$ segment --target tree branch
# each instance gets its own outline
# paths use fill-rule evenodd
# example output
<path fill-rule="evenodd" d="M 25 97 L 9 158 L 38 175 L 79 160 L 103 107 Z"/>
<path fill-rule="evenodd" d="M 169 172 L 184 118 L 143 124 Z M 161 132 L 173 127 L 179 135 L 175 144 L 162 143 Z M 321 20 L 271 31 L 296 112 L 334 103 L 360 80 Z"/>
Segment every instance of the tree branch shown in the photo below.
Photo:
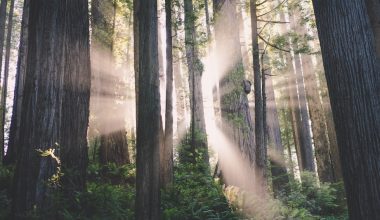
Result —
<path fill-rule="evenodd" d="M 271 43 L 266 40 L 260 35 L 257 36 L 263 41 L 263 42 L 272 47 L 281 51 L 287 52 L 290 53 L 291 51 L 287 49 L 281 48 L 277 46 L 276 45 Z"/>

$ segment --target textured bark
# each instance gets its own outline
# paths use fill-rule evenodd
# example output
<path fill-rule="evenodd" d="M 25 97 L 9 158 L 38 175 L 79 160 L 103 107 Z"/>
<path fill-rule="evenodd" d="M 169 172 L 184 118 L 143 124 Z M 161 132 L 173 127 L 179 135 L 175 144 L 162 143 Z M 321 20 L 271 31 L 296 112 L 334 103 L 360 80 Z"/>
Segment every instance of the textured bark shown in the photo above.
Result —
<path fill-rule="evenodd" d="M 308 83 L 305 87 L 306 91 L 308 104 L 312 130 L 314 143 L 316 161 L 317 163 L 318 176 L 321 182 L 335 182 L 333 166 L 330 156 L 329 141 L 328 143 L 326 120 L 325 121 L 324 111 L 321 99 L 319 94 L 318 81 L 317 77 L 315 73 L 315 69 L 312 64 L 311 55 L 303 54 L 302 57 L 302 61 L 305 80 Z"/>
<path fill-rule="evenodd" d="M 191 119 L 191 144 L 193 153 L 195 153 L 196 149 L 197 148 L 201 150 L 203 154 L 203 159 L 207 165 L 209 163 L 208 148 L 207 141 L 205 120 L 204 115 L 203 99 L 202 88 L 202 79 L 203 65 L 199 57 L 199 55 L 196 37 L 195 20 L 195 15 L 193 7 L 193 0 L 184 0 L 185 20 L 185 37 L 186 57 L 188 69 L 189 79 L 190 97 Z"/>
<path fill-rule="evenodd" d="M 268 147 L 273 150 L 272 158 L 270 159 L 271 163 L 272 183 L 275 196 L 279 196 L 280 192 L 284 190 L 289 181 L 285 164 L 284 152 L 284 148 L 282 143 L 280 127 L 279 119 L 276 102 L 272 78 L 269 71 L 269 75 L 266 76 L 266 103 L 267 101 L 266 109 L 269 143 Z"/>
<path fill-rule="evenodd" d="M 15 215 L 22 215 L 37 208 L 38 211 L 44 211 L 51 205 L 49 196 L 52 190 L 46 183 L 55 171 L 57 165 L 53 157 L 43 157 L 38 154 L 37 149 L 45 150 L 49 148 L 55 148 L 55 154 L 60 158 L 62 170 L 65 174 L 62 178 L 61 183 L 65 194 L 68 199 L 73 199 L 75 191 L 84 191 L 87 160 L 87 132 L 89 109 L 90 82 L 89 37 L 88 2 L 84 0 L 49 1 L 37 0 L 31 2 L 30 7 L 27 66 L 22 111 L 20 135 L 21 155 L 16 167 L 13 192 L 12 210 Z"/>
<path fill-rule="evenodd" d="M 0 73 L 2 72 L 3 56 L 3 51 L 5 35 L 6 16 L 6 12 L 8 0 L 1 0 L 0 7 Z M 1 158 L 2 160 L 2 155 Z M 3 153 L 2 154 L 3 156 Z"/>
<path fill-rule="evenodd" d="M 252 34 L 252 42 L 253 64 L 254 79 L 255 99 L 255 127 L 256 149 L 256 178 L 262 179 L 262 183 L 264 186 L 266 177 L 267 151 L 265 144 L 265 126 L 263 114 L 264 114 L 262 78 L 260 63 L 260 54 L 258 40 L 258 28 L 257 17 L 256 0 L 251 0 L 250 3 L 251 20 Z"/>
<path fill-rule="evenodd" d="M 15 81 L 14 96 L 12 114 L 10 129 L 8 147 L 7 153 L 4 160 L 4 163 L 9 164 L 14 164 L 16 161 L 19 154 L 19 150 L 20 146 L 19 142 L 20 138 L 20 129 L 21 117 L 23 94 L 25 80 L 26 68 L 27 55 L 28 41 L 28 30 L 29 8 L 30 0 L 24 0 L 24 4 L 23 9 L 21 30 L 18 57 Z"/>
<path fill-rule="evenodd" d="M 4 146 L 5 141 L 4 137 L 5 133 L 5 126 L 6 106 L 7 92 L 8 84 L 9 70 L 11 51 L 11 41 L 12 37 L 13 21 L 13 16 L 15 0 L 11 0 L 10 9 L 8 15 L 7 35 L 6 42 L 6 46 L 4 72 L 1 90 L 0 107 L 0 114 L 1 112 L 0 119 L 0 146 L 2 150 L 0 161 L 2 161 L 4 154 L 5 144 Z"/>
<path fill-rule="evenodd" d="M 99 140 L 99 152 L 100 162 L 104 164 L 110 163 L 114 163 L 118 165 L 122 165 L 130 162 L 128 150 L 128 144 L 126 135 L 126 131 L 124 123 L 124 116 L 119 113 L 124 111 L 117 102 L 119 98 L 119 94 L 123 93 L 118 85 L 120 83 L 117 71 L 115 67 L 115 58 L 113 54 L 114 49 L 115 28 L 117 8 L 116 1 L 112 0 L 103 1 L 97 0 L 91 1 L 92 19 L 92 46 L 91 44 L 93 78 L 91 102 L 91 114 L 95 117 L 90 127 L 96 130 L 99 134 L 94 137 Z M 112 117 L 105 111 L 112 109 L 115 113 Z M 101 103 L 104 99 L 108 100 L 107 104 Z"/>
<path fill-rule="evenodd" d="M 160 154 L 161 158 L 160 159 L 161 187 L 165 187 L 173 182 L 173 131 L 173 54 L 172 47 L 173 49 L 172 30 L 172 4 L 171 0 L 165 0 L 166 26 L 166 89 L 166 99 L 165 122 L 165 137 L 162 154 Z"/>
<path fill-rule="evenodd" d="M 137 143 L 136 147 L 137 151 L 136 162 L 137 169 L 136 176 L 136 207 L 135 211 L 137 220 L 152 220 L 159 219 L 160 211 L 159 163 L 160 143 L 161 118 L 160 101 L 160 91 L 158 53 L 157 2 L 148 0 L 140 0 L 136 13 L 138 21 L 138 52 L 139 56 L 138 75 L 138 84 L 139 88 L 144 88 L 138 90 L 138 104 L 137 109 L 138 113 L 137 126 Z"/>
<path fill-rule="evenodd" d="M 365 0 L 367 11 L 370 21 L 372 29 L 375 39 L 375 44 L 377 56 L 380 61 L 380 1 L 378 0 Z"/>
<path fill-rule="evenodd" d="M 350 219 L 380 219 L 380 213 L 380 138 L 379 134 L 380 128 L 380 71 L 376 57 L 375 44 L 372 31 L 366 9 L 364 0 L 348 2 L 341 0 L 330 0 L 326 1 L 313 1 L 324 65 L 336 130 L 338 143 L 342 166 Z"/>

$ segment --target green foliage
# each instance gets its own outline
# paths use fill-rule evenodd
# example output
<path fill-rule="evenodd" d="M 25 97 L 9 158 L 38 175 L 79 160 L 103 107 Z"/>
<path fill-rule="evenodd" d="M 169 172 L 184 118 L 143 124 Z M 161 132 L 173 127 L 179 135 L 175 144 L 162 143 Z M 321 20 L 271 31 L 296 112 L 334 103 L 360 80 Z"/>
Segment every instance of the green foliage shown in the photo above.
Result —
<path fill-rule="evenodd" d="M 69 207 L 59 210 L 59 216 L 64 219 L 121 219 L 132 219 L 134 215 L 134 198 L 135 196 L 134 187 L 126 187 L 124 186 L 99 183 L 89 183 L 88 186 L 87 191 L 83 193 L 78 193 L 75 198 L 75 204 Z M 65 207 L 65 199 L 58 197 L 63 204 L 59 204 Z"/>
<path fill-rule="evenodd" d="M 51 208 L 35 215 L 32 217 L 39 219 L 50 219 L 54 218 L 71 220 L 78 219 L 90 220 L 95 219 L 133 219 L 134 215 L 134 208 L 135 188 L 134 184 L 135 172 L 135 167 L 132 165 L 127 165 L 118 167 L 114 164 L 110 164 L 102 166 L 98 164 L 90 164 L 88 170 L 88 177 L 89 177 L 86 191 L 76 193 L 73 198 L 67 197 L 63 191 L 56 191 L 53 193 L 51 198 L 52 204 Z"/>
<path fill-rule="evenodd" d="M 175 169 L 175 180 L 174 185 L 163 191 L 161 196 L 162 202 L 162 210 L 163 219 L 168 220 L 173 220 L 182 219 L 180 220 L 197 219 L 203 220 L 208 219 L 224 219 L 228 220 L 239 219 L 230 206 L 223 193 L 221 186 L 214 181 L 210 175 L 199 171 L 202 170 L 202 165 L 198 163 L 194 164 L 189 163 L 187 164 L 179 164 Z"/>
<path fill-rule="evenodd" d="M 5 167 L 0 165 L 0 219 L 7 219 L 5 218 L 9 215 L 10 207 L 10 196 L 9 198 L 13 174 L 13 167 Z"/>
<path fill-rule="evenodd" d="M 291 192 L 287 195 L 282 195 L 281 199 L 287 208 L 286 213 L 286 217 L 305 219 L 347 219 L 347 210 L 344 198 L 341 196 L 344 195 L 343 183 L 332 184 L 328 183 L 322 183 L 318 184 L 318 179 L 311 173 L 305 172 L 301 174 L 302 183 L 295 180 L 290 181 L 290 186 Z"/>

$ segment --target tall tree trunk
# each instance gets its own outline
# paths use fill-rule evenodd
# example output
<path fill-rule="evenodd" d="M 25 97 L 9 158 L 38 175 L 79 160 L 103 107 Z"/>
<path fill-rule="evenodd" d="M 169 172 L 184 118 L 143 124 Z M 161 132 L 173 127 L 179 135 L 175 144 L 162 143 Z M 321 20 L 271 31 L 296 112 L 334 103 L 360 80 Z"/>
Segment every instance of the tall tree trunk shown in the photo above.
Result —
<path fill-rule="evenodd" d="M 172 47 L 173 49 L 172 30 L 172 0 L 165 0 L 166 26 L 166 75 L 166 98 L 165 121 L 165 141 L 163 146 L 164 148 L 161 154 L 160 164 L 161 182 L 161 186 L 165 187 L 173 182 L 173 119 L 173 54 Z"/>
<path fill-rule="evenodd" d="M 50 207 L 51 192 L 55 189 L 48 186 L 47 182 L 57 171 L 57 162 L 52 155 L 44 156 L 38 154 L 37 149 L 46 150 L 50 148 L 55 148 L 55 155 L 60 158 L 63 175 L 61 182 L 65 194 L 68 199 L 74 199 L 75 192 L 84 190 L 87 160 L 87 131 L 89 111 L 90 82 L 89 35 L 88 2 L 84 0 L 70 1 L 61 1 L 55 0 L 49 1 L 37 0 L 31 2 L 30 7 L 27 68 L 20 129 L 20 143 L 21 155 L 16 167 L 13 192 L 12 211 L 15 216 L 21 216 L 34 209 L 42 212 Z"/>
<path fill-rule="evenodd" d="M 315 172 L 314 156 L 312 144 L 312 139 L 311 137 L 308 110 L 308 105 L 306 97 L 305 87 L 303 79 L 301 62 L 301 58 L 299 53 L 294 53 L 295 69 L 295 75 L 296 79 L 293 86 L 296 86 L 298 90 L 298 96 L 299 108 L 301 120 L 299 125 L 302 132 L 301 138 L 302 144 L 300 149 L 301 151 L 302 160 L 303 166 L 302 164 L 304 170 L 312 172 Z M 298 47 L 295 44 L 294 50 L 296 51 Z"/>
<path fill-rule="evenodd" d="M 311 134 L 310 133 L 309 118 L 307 110 L 307 103 L 306 99 L 304 81 L 303 83 L 302 69 L 300 57 L 297 51 L 299 46 L 290 39 L 288 39 L 290 45 L 292 45 L 295 52 L 292 57 L 288 54 L 286 56 L 286 63 L 289 71 L 288 74 L 288 90 L 290 99 L 290 103 L 292 111 L 292 117 L 293 135 L 295 140 L 295 144 L 297 153 L 298 163 L 300 171 L 306 171 L 315 172 L 314 157 L 312 146 Z M 290 22 L 294 29 L 298 25 L 295 22 L 294 17 L 290 17 Z M 284 13 L 280 13 L 281 20 L 285 21 L 285 17 Z M 293 65 L 292 58 L 294 59 L 294 67 Z M 287 31 L 290 29 L 287 27 Z"/>
<path fill-rule="evenodd" d="M 0 146 L 2 150 L 2 154 L 0 160 L 1 161 L 2 161 L 4 156 L 5 142 L 5 137 L 4 139 L 5 131 L 5 125 L 6 119 L 5 121 L 6 113 L 6 104 L 7 94 L 8 84 L 9 68 L 11 52 L 11 41 L 12 37 L 13 19 L 14 6 L 15 0 L 11 0 L 10 9 L 8 15 L 8 22 L 7 31 L 6 46 L 5 61 L 4 72 L 1 90 L 0 107 L 0 113 L 1 111 L 0 120 L 0 127 L 1 125 L 0 134 Z"/>
<path fill-rule="evenodd" d="M 176 101 L 177 123 L 177 139 L 178 137 L 177 143 L 178 143 L 182 140 L 180 140 L 184 135 L 186 131 L 185 112 L 186 107 L 185 100 L 186 98 L 183 80 L 182 75 L 180 56 L 180 52 L 178 48 L 180 48 L 180 46 L 178 38 L 177 29 L 175 32 L 175 37 L 176 35 L 174 42 L 175 46 L 173 50 L 173 64 L 174 80 L 176 95 Z"/>
<path fill-rule="evenodd" d="M 245 0 L 241 0 L 239 3 L 237 16 L 238 18 L 239 30 L 240 40 L 242 59 L 245 71 L 248 76 L 248 78 L 252 77 L 252 71 L 251 73 L 252 64 L 252 60 L 250 60 L 249 55 L 249 50 L 248 46 L 249 43 L 246 38 L 245 33 L 245 27 L 243 15 L 245 9 L 243 5 L 243 4 Z M 250 74 L 247 74 L 247 73 L 248 72 Z"/>
<path fill-rule="evenodd" d="M 330 156 L 329 142 L 328 142 L 326 121 L 324 115 L 322 102 L 319 94 L 318 81 L 315 71 L 312 64 L 311 55 L 303 54 L 302 57 L 302 61 L 305 80 L 308 84 L 305 86 L 309 110 L 310 115 L 310 119 L 312 123 L 311 126 L 313 132 L 313 136 L 316 160 L 319 179 L 323 182 L 335 182 L 333 166 Z"/>
<path fill-rule="evenodd" d="M 140 1 L 138 0 L 133 0 L 133 49 L 134 47 L 133 56 L 134 62 L 135 82 L 135 87 L 136 115 L 136 126 L 137 128 L 138 120 L 138 108 L 137 108 L 139 101 L 139 95 L 138 97 L 139 91 L 139 41 L 139 18 L 137 13 L 140 9 Z"/>
<path fill-rule="evenodd" d="M 285 188 L 289 181 L 285 164 L 284 151 L 284 147 L 282 143 L 280 127 L 279 119 L 276 102 L 272 78 L 269 70 L 269 74 L 266 77 L 266 89 L 267 103 L 266 107 L 267 115 L 268 135 L 269 139 L 269 147 L 273 152 L 270 158 L 271 164 L 272 181 L 273 189 L 275 196 L 278 196 Z"/>
<path fill-rule="evenodd" d="M 254 180 L 253 173 L 253 169 L 255 165 L 255 149 L 254 130 L 252 120 L 250 114 L 247 95 L 250 91 L 250 83 L 245 79 L 245 75 L 240 47 L 239 28 L 236 24 L 238 23 L 236 8 L 236 2 L 229 0 L 214 0 L 215 35 L 216 43 L 216 54 L 218 54 L 218 62 L 222 64 L 218 74 L 221 78 L 219 84 L 220 106 L 222 122 L 222 130 L 233 142 L 242 156 L 247 162 L 246 167 L 241 167 L 252 173 L 245 173 L 247 179 L 243 180 L 225 179 L 226 184 L 235 185 L 244 188 L 250 189 Z M 228 168 L 224 167 L 224 162 L 222 157 L 219 166 L 224 176 L 230 176 L 227 173 Z"/>
<path fill-rule="evenodd" d="M 375 43 L 368 16 L 364 0 L 348 2 L 341 0 L 331 0 L 327 1 L 313 1 L 314 8 L 327 81 L 336 130 L 342 166 L 350 219 L 380 219 L 380 165 L 379 161 L 380 155 L 380 114 L 380 72 L 376 56 Z"/>
<path fill-rule="evenodd" d="M 203 159 L 207 165 L 209 163 L 208 148 L 207 141 L 206 128 L 204 114 L 203 100 L 202 87 L 202 79 L 203 65 L 200 60 L 199 55 L 196 37 L 195 20 L 196 19 L 193 7 L 193 0 L 184 0 L 185 18 L 185 40 L 186 54 L 188 69 L 189 79 L 190 97 L 191 119 L 191 142 L 192 150 L 195 156 L 196 148 L 202 151 Z"/>
<path fill-rule="evenodd" d="M 160 198 L 159 175 L 160 134 L 161 124 L 159 68 L 158 53 L 158 37 L 157 2 L 149 0 L 140 0 L 135 12 L 137 16 L 138 26 L 138 52 L 139 56 L 138 69 L 138 86 L 142 89 L 138 89 L 138 104 L 137 109 L 138 113 L 137 126 L 137 153 L 136 164 L 137 168 L 136 177 L 136 209 L 135 211 L 137 220 L 152 220 L 157 219 L 160 214 Z"/>
<path fill-rule="evenodd" d="M 365 0 L 367 11 L 370 21 L 372 28 L 373 33 L 375 38 L 375 44 L 377 56 L 380 61 L 380 1 L 378 0 Z"/>
<path fill-rule="evenodd" d="M 261 184 L 264 185 L 267 176 L 266 171 L 267 155 L 265 143 L 265 131 L 263 113 L 264 115 L 263 101 L 263 97 L 262 76 L 260 64 L 260 54 L 258 40 L 258 24 L 257 17 L 256 0 L 250 0 L 251 23 L 252 31 L 252 42 L 253 64 L 254 80 L 255 102 L 255 127 L 256 149 L 256 178 L 261 179 Z"/>
<path fill-rule="evenodd" d="M 208 0 L 204 0 L 205 14 L 206 24 L 207 34 L 207 38 L 210 39 L 211 37 L 210 19 L 209 12 L 209 7 Z"/>
<path fill-rule="evenodd" d="M 19 50 L 18 57 L 16 74 L 15 81 L 14 96 L 12 113 L 10 129 L 9 136 L 8 148 L 7 153 L 5 157 L 4 163 L 9 164 L 14 164 L 16 161 L 19 154 L 20 146 L 19 142 L 20 138 L 20 129 L 21 119 L 22 105 L 24 85 L 25 81 L 26 67 L 27 58 L 28 38 L 28 30 L 29 8 L 30 0 L 24 0 L 22 19 Z"/>
<path fill-rule="evenodd" d="M 1 0 L 0 7 L 0 74 L 2 71 L 3 57 L 3 53 L 5 34 L 6 16 L 6 12 L 8 0 Z"/>

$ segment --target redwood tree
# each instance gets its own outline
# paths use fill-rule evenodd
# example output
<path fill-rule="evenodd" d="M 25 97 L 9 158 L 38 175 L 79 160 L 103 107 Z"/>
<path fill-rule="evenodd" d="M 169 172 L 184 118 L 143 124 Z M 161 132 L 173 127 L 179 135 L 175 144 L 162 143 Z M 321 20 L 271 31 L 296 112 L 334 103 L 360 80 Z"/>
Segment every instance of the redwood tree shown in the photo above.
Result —
<path fill-rule="evenodd" d="M 340 155 L 349 211 L 350 219 L 380 219 L 380 214 L 380 134 L 380 72 L 376 56 L 375 43 L 364 0 L 353 1 L 335 0 L 314 0 L 313 2 L 322 53 L 336 131 Z"/>
<path fill-rule="evenodd" d="M 5 164 L 11 164 L 15 162 L 19 153 L 20 126 L 21 120 L 21 115 L 23 95 L 24 86 L 26 70 L 27 53 L 28 43 L 28 30 L 29 8 L 30 0 L 24 0 L 21 29 L 19 49 L 18 54 L 17 67 L 15 79 L 15 83 L 13 104 L 11 121 L 9 137 L 8 148 L 4 161 Z"/>
<path fill-rule="evenodd" d="M 137 31 L 138 37 L 138 77 L 136 77 L 138 89 L 137 95 L 138 99 L 137 109 L 138 113 L 137 120 L 137 141 L 136 148 L 137 152 L 136 159 L 136 207 L 135 211 L 137 220 L 152 220 L 157 219 L 160 214 L 160 210 L 159 163 L 160 137 L 161 124 L 160 105 L 160 92 L 158 50 L 157 5 L 157 1 L 145 0 L 140 0 L 138 4 L 135 8 L 138 21 Z"/>
<path fill-rule="evenodd" d="M 61 165 L 61 171 L 65 174 L 60 181 L 66 196 L 73 199 L 74 192 L 84 190 L 85 184 L 87 157 L 87 132 L 89 109 L 90 83 L 89 36 L 88 5 L 87 0 L 36 0 L 30 2 L 29 31 L 29 39 L 26 76 L 20 130 L 20 158 L 16 167 L 13 189 L 12 211 L 15 216 L 22 216 L 31 210 L 45 211 L 51 204 L 51 193 L 55 188 L 47 184 L 53 174 L 57 174 L 59 170 L 57 166 Z M 50 149 L 55 150 L 44 156 L 39 153 L 39 149 L 43 151 Z M 54 155 L 61 159 L 59 164 Z"/>

